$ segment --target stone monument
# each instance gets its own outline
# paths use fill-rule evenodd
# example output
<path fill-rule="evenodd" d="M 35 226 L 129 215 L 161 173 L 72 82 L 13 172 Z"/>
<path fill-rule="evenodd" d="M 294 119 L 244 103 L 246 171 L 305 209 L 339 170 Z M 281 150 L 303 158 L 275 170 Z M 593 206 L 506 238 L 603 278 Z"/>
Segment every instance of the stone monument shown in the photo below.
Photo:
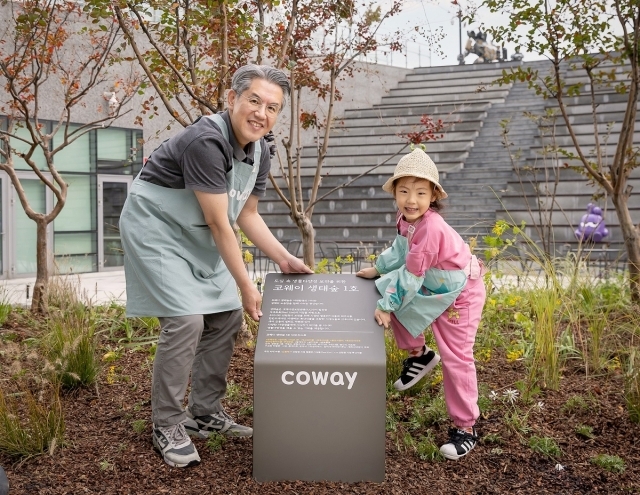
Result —
<path fill-rule="evenodd" d="M 376 324 L 373 315 L 379 296 L 373 281 L 359 278 L 352 274 L 285 275 L 272 273 L 266 276 L 262 311 L 254 360 L 254 407 L 253 474 L 257 481 L 293 480 L 316 481 L 383 481 L 385 456 L 386 361 L 383 330 Z"/>

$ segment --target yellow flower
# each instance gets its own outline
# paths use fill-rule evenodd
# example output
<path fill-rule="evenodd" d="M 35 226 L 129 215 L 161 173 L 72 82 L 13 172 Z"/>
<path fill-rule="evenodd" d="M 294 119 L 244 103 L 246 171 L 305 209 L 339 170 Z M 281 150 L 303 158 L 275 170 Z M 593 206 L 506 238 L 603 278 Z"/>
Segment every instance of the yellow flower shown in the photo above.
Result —
<path fill-rule="evenodd" d="M 243 259 L 245 264 L 249 264 L 253 262 L 253 257 L 252 253 L 248 250 L 245 250 L 243 253 Z"/>
<path fill-rule="evenodd" d="M 498 220 L 494 226 L 492 230 L 492 232 L 498 236 L 501 236 L 509 227 L 508 223 L 506 221 L 502 220 Z"/>
<path fill-rule="evenodd" d="M 116 366 L 110 366 L 107 375 L 106 380 L 109 385 L 111 385 L 115 383 L 116 373 Z"/>
<path fill-rule="evenodd" d="M 116 352 L 112 351 L 109 351 L 103 355 L 102 360 L 104 362 L 112 362 L 116 360 L 118 356 Z"/>
<path fill-rule="evenodd" d="M 513 362 L 517 360 L 523 356 L 523 350 L 519 349 L 515 349 L 513 350 L 507 351 L 506 356 L 508 362 Z"/>
<path fill-rule="evenodd" d="M 481 362 L 489 362 L 491 357 L 491 352 L 492 352 L 490 348 L 483 348 L 476 352 L 476 359 Z"/>
<path fill-rule="evenodd" d="M 438 385 L 443 381 L 443 376 L 442 371 L 443 370 L 439 369 L 433 373 L 430 383 L 431 386 L 434 387 Z"/>

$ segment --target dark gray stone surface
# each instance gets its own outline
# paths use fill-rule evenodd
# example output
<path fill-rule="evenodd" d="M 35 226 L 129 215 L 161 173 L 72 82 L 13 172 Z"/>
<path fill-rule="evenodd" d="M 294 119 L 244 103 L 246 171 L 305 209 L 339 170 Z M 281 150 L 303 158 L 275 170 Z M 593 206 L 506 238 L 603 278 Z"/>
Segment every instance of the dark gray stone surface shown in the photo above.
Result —
<path fill-rule="evenodd" d="M 7 495 L 9 492 L 9 482 L 5 472 L 3 468 L 0 465 L 0 495 Z"/>
<path fill-rule="evenodd" d="M 386 362 L 383 331 L 376 323 L 373 316 L 378 295 L 373 281 L 359 278 L 351 274 L 332 274 L 296 275 L 268 274 L 265 281 L 263 306 L 256 347 L 254 367 L 254 407 L 253 472 L 257 481 L 288 480 L 325 481 L 384 481 L 385 434 Z"/>

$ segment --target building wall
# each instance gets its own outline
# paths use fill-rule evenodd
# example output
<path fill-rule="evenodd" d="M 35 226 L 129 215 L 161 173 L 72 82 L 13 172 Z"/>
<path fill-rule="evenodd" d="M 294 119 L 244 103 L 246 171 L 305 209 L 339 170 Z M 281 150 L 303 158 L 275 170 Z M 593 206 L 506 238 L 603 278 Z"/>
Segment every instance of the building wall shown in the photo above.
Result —
<path fill-rule="evenodd" d="M 148 155 L 163 141 L 179 132 L 182 128 L 160 104 L 153 119 L 143 114 L 141 126 L 135 120 L 143 112 L 143 102 L 152 96 L 159 100 L 153 88 L 133 97 L 121 110 L 117 119 L 88 133 L 54 156 L 54 164 L 69 186 L 65 207 L 49 228 L 48 239 L 51 256 L 51 267 L 62 273 L 106 270 L 122 266 L 122 253 L 117 226 L 120 211 L 130 183 L 142 166 L 143 157 Z M 35 223 L 26 216 L 7 174 L 0 172 L 0 278 L 13 278 L 32 275 L 35 271 Z M 367 108 L 379 102 L 409 70 L 371 64 L 358 64 L 353 77 L 339 83 L 342 100 L 335 103 L 334 114 L 338 122 L 346 108 Z M 109 116 L 109 99 L 113 92 L 120 101 L 125 95 L 124 88 L 141 75 L 134 62 L 109 67 L 104 73 L 100 83 L 90 90 L 82 103 L 71 109 L 71 122 L 80 125 L 105 119 Z M 56 124 L 66 118 L 59 81 L 51 78 L 42 89 L 37 103 L 39 123 L 43 123 L 47 132 L 52 132 Z M 54 197 L 25 162 L 16 157 L 15 166 L 32 207 L 37 211 L 50 211 L 55 203 Z M 326 102 L 305 94 L 302 105 L 306 111 L 317 111 L 321 120 L 326 114 Z M 275 130 L 278 145 L 283 152 L 281 141 L 289 130 L 288 106 L 282 114 Z M 9 125 L 6 108 L 9 98 L 3 91 L 0 95 L 0 108 L 5 108 L 5 112 L 0 111 L 0 126 L 6 130 Z M 68 57 L 82 61 L 88 54 L 88 47 L 80 45 L 68 48 Z M 318 137 L 314 130 L 301 132 L 301 145 L 315 147 Z M 46 172 L 44 156 L 36 154 L 36 161 L 40 169 Z M 50 144 L 54 147 L 63 139 L 61 128 Z M 14 134 L 28 137 L 26 129 L 14 126 Z M 11 146 L 23 151 L 25 145 L 16 139 Z M 0 6 L 0 15 L 5 15 L 8 6 Z"/>

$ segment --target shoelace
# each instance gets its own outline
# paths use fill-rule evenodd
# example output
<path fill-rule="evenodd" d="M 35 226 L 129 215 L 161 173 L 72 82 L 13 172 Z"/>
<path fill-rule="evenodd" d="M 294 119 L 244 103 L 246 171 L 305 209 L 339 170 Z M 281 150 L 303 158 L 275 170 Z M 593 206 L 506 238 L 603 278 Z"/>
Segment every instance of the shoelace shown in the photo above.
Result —
<path fill-rule="evenodd" d="M 184 427 L 183 423 L 179 423 L 179 424 L 168 427 L 160 427 L 160 429 L 168 438 L 172 440 L 175 445 L 178 446 L 188 441 L 188 436 Z"/>
<path fill-rule="evenodd" d="M 463 441 L 468 437 L 473 440 L 477 440 L 477 436 L 467 432 L 458 428 L 449 428 L 449 434 L 451 443 L 457 443 Z"/>
<path fill-rule="evenodd" d="M 227 422 L 234 423 L 233 419 L 227 414 L 225 410 L 222 410 L 214 414 L 219 418 L 221 418 L 227 421 Z"/>

